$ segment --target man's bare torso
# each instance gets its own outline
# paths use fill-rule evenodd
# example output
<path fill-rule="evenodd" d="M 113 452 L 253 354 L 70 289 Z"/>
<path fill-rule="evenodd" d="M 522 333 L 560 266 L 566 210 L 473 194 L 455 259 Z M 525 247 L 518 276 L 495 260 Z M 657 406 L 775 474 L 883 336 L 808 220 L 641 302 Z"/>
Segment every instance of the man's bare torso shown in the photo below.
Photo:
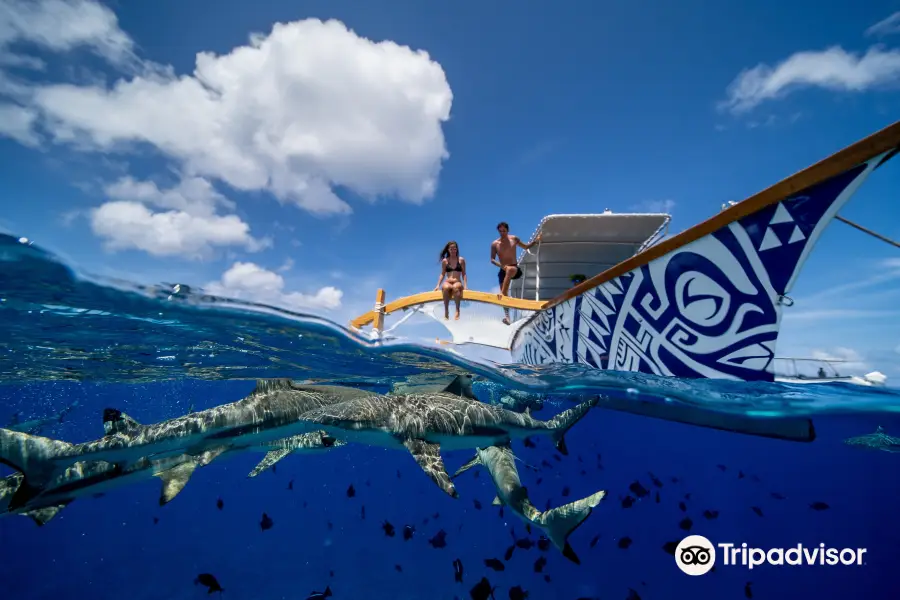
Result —
<path fill-rule="evenodd" d="M 499 262 L 504 266 L 513 265 L 517 265 L 516 251 L 516 247 L 518 240 L 517 236 L 513 235 L 508 235 L 506 240 L 499 238 L 492 243 L 493 248 L 495 248 L 497 252 Z"/>

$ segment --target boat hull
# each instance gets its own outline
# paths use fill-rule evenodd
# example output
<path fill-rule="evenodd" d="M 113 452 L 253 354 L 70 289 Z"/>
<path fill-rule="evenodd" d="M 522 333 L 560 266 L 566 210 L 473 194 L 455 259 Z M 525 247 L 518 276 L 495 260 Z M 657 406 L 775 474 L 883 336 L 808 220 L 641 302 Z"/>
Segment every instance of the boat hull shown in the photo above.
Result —
<path fill-rule="evenodd" d="M 772 382 L 777 338 L 784 309 L 793 302 L 785 296 L 824 229 L 871 172 L 887 156 L 883 154 L 726 224 L 709 233 L 534 315 L 513 337 L 510 349 L 514 361 L 525 364 L 576 363 L 604 369 L 689 378 L 708 378 Z"/>

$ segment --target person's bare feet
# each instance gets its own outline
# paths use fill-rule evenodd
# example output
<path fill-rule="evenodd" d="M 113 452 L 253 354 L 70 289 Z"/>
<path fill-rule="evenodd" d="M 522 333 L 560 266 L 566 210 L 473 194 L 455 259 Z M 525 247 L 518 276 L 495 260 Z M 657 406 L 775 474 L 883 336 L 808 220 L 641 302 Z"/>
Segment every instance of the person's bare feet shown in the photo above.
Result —
<path fill-rule="evenodd" d="M 445 320 L 449 320 L 449 312 L 445 312 Z"/>
<path fill-rule="evenodd" d="M 510 325 L 510 321 L 508 317 L 505 317 L 502 319 L 502 323 L 506 325 Z"/>
<path fill-rule="evenodd" d="M 459 320 L 460 318 L 460 313 L 458 310 L 455 314 L 455 320 Z"/>

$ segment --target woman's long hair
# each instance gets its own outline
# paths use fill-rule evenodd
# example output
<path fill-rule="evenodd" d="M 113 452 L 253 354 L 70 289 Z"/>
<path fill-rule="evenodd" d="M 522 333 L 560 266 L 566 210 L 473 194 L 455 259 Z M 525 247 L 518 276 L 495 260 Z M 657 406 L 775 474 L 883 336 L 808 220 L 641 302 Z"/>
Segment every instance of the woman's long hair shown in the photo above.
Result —
<path fill-rule="evenodd" d="M 459 259 L 460 254 L 459 249 L 457 242 L 453 241 L 449 241 L 442 250 L 440 254 L 439 262 L 446 258 L 450 258 L 450 252 L 449 250 L 450 246 L 457 246 L 457 258 Z"/>

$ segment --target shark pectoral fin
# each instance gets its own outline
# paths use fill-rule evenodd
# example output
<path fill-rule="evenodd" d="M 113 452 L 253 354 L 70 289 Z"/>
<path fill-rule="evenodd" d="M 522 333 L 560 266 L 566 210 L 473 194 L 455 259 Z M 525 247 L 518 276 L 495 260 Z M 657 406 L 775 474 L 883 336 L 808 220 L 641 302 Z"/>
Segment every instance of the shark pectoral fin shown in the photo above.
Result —
<path fill-rule="evenodd" d="M 103 412 L 103 425 L 106 436 L 116 433 L 122 433 L 126 434 L 133 433 L 140 429 L 143 426 L 137 421 L 126 414 L 114 408 L 105 408 Z"/>
<path fill-rule="evenodd" d="M 163 482 L 159 503 L 162 506 L 168 503 L 183 490 L 198 465 L 194 460 L 177 465 L 157 475 Z"/>
<path fill-rule="evenodd" d="M 221 446 L 207 450 L 197 455 L 195 463 L 196 462 L 198 466 L 206 466 L 227 451 L 230 448 L 226 446 Z"/>
<path fill-rule="evenodd" d="M 419 439 L 411 439 L 404 441 L 404 445 L 410 452 L 417 463 L 434 482 L 446 493 L 454 498 L 458 498 L 459 494 L 454 486 L 448 473 L 445 468 L 440 452 L 440 448 L 439 444 L 430 443 Z"/>
<path fill-rule="evenodd" d="M 24 516 L 30 517 L 38 526 L 43 526 L 57 515 L 61 510 L 67 506 L 68 502 L 55 506 L 51 506 L 20 513 Z"/>
<path fill-rule="evenodd" d="M 454 479 L 460 475 L 467 470 L 478 465 L 482 464 L 482 463 L 478 454 L 475 455 L 475 456 L 460 467 L 454 474 L 450 479 Z"/>
<path fill-rule="evenodd" d="M 503 505 L 503 503 L 499 496 L 495 496 L 495 497 L 492 502 L 492 505 Z"/>
<path fill-rule="evenodd" d="M 278 449 L 268 452 L 264 457 L 248 475 L 248 477 L 255 477 L 262 472 L 268 469 L 291 453 L 291 449 Z"/>

